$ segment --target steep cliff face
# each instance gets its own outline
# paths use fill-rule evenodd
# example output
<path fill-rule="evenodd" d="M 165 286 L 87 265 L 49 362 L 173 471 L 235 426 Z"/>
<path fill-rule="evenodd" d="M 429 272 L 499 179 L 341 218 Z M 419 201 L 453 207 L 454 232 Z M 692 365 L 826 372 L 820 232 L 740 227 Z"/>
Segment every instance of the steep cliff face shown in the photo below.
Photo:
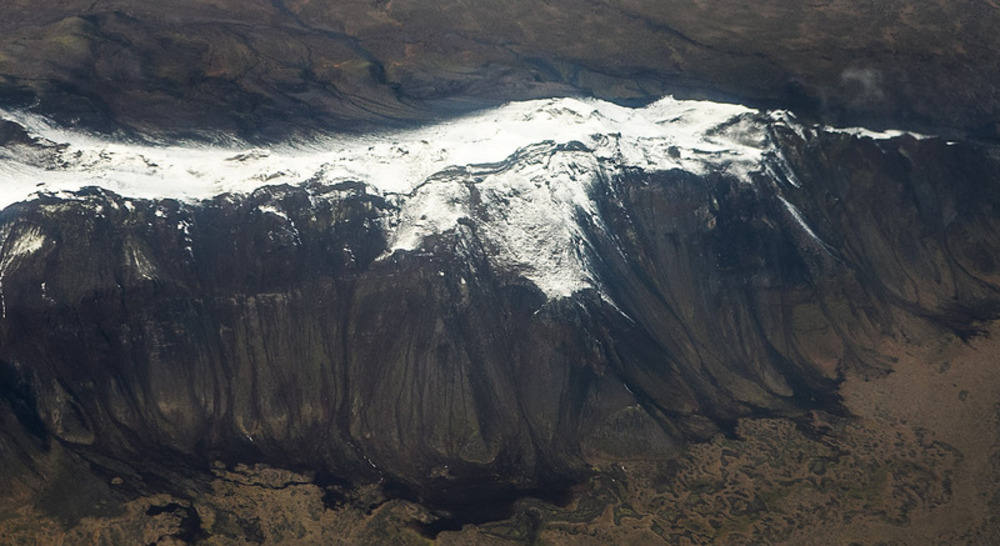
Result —
<path fill-rule="evenodd" d="M 395 192 L 371 180 L 332 180 L 308 173 L 298 182 L 202 199 L 136 198 L 96 188 L 37 194 L 0 212 L 0 355 L 6 407 L 3 449 L 31 469 L 54 444 L 110 474 L 135 476 L 129 491 L 193 495 L 215 461 L 318 470 L 338 484 L 384 483 L 397 495 L 456 512 L 534 492 L 558 492 L 584 478 L 599 460 L 672 459 L 690 442 L 733 431 L 739 418 L 790 417 L 808 430 L 817 412 L 844 415 L 838 388 L 846 372 L 877 376 L 894 370 L 893 356 L 877 349 L 886 341 L 944 331 L 968 337 L 1000 311 L 996 262 L 1000 165 L 992 149 L 909 134 L 888 135 L 804 125 L 789 115 L 669 101 L 644 109 L 664 134 L 594 133 L 581 140 L 538 141 L 496 162 L 437 169 Z M 20 137 L 7 144 L 37 151 L 7 166 L 12 182 L 60 168 L 68 172 L 88 163 L 70 146 Z M 547 101 L 530 108 L 583 123 L 623 111 L 597 102 Z M 32 472 L 11 464 L 2 478 L 31 490 Z M 227 164 L 268 160 L 259 153 L 228 157 Z"/>

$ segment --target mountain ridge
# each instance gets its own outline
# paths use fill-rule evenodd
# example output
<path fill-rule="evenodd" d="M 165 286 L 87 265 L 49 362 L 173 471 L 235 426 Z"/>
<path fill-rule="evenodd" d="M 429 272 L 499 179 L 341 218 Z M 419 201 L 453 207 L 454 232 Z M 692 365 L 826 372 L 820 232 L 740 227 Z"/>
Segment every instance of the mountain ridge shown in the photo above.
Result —
<path fill-rule="evenodd" d="M 614 137 L 530 145 L 493 164 L 438 171 L 406 193 L 382 193 L 356 180 L 313 181 L 305 170 L 302 185 L 273 185 L 192 202 L 128 197 L 95 187 L 38 196 L 0 211 L 4 243 L 0 253 L 0 363 L 21 389 L 7 395 L 24 430 L 35 430 L 98 467 L 149 475 L 132 485 L 145 491 L 176 473 L 171 464 L 201 472 L 215 460 L 314 469 L 359 488 L 381 481 L 446 514 L 481 506 L 473 499 L 509 499 L 585 479 L 598 459 L 675 458 L 689 442 L 707 440 L 747 418 L 778 417 L 807 425 L 814 414 L 844 415 L 837 387 L 848 373 L 879 377 L 894 370 L 893 357 L 871 350 L 884 340 L 930 331 L 971 336 L 1000 310 L 996 265 L 983 252 L 994 245 L 996 158 L 976 146 L 908 135 L 883 137 L 800 126 L 784 114 L 747 116 L 738 110 L 702 127 L 712 139 L 728 133 L 769 144 L 749 155 L 758 165 L 747 170 L 732 151 L 713 149 L 697 136 L 693 148 L 646 141 L 641 163 L 630 165 Z M 558 220 L 559 200 L 539 215 L 524 207 L 566 193 L 566 222 Z M 160 452 L 159 470 L 135 468 L 129 460 Z M 184 477 L 170 493 L 184 497 L 199 479 Z M 691 152 L 698 167 L 688 171 L 679 163 Z M 891 220 L 877 213 L 885 206 L 897 207 Z M 550 243 L 552 253 L 531 254 Z"/>

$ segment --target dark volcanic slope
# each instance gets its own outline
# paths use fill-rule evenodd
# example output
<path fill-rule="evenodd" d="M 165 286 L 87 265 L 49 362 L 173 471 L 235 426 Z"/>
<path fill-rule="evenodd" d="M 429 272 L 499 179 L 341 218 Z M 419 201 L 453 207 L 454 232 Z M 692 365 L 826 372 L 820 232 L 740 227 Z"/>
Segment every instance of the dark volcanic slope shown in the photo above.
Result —
<path fill-rule="evenodd" d="M 669 92 L 728 97 L 757 104 L 791 107 L 841 123 L 882 123 L 953 128 L 993 137 L 997 136 L 1000 38 L 1000 8 L 992 1 L 909 0 L 891 3 L 862 0 L 837 0 L 806 4 L 786 1 L 531 1 L 481 2 L 250 0 L 148 2 L 131 0 L 69 0 L 53 3 L 10 0 L 0 6 L 0 105 L 30 105 L 62 121 L 107 130 L 118 127 L 175 133 L 208 128 L 238 131 L 247 137 L 266 138 L 309 127 L 347 128 L 363 122 L 388 123 L 439 116 L 442 112 L 500 101 L 580 92 L 617 100 L 649 100 Z"/>
<path fill-rule="evenodd" d="M 532 165 L 575 169 L 594 153 L 582 143 L 540 144 L 493 165 L 437 173 L 427 185 L 468 177 L 469 214 L 450 229 L 424 239 L 419 249 L 384 255 L 399 201 L 373 195 L 361 184 L 276 186 L 192 204 L 128 199 L 97 189 L 16 204 L 2 211 L 0 358 L 11 427 L 1 446 L 14 463 L 3 471 L 5 482 L 31 486 L 32 453 L 53 440 L 108 471 L 137 476 L 132 488 L 186 495 L 197 486 L 171 476 L 183 469 L 197 474 L 215 460 L 310 468 L 354 485 L 381 480 L 430 505 L 457 510 L 571 482 L 603 458 L 669 458 L 688 442 L 732 430 L 741 416 L 783 416 L 807 423 L 812 410 L 841 414 L 837 384 L 847 371 L 875 377 L 892 369 L 892 359 L 876 350 L 882 341 L 941 331 L 967 336 L 1000 312 L 996 263 L 1000 164 L 983 148 L 909 136 L 881 140 L 809 129 L 760 117 L 773 149 L 751 183 L 720 170 L 698 174 L 625 168 L 600 177 L 592 192 L 604 225 L 581 213 L 578 222 L 602 288 L 551 300 L 514 268 L 498 265 L 487 233 L 509 197 L 489 193 L 482 178 Z"/>

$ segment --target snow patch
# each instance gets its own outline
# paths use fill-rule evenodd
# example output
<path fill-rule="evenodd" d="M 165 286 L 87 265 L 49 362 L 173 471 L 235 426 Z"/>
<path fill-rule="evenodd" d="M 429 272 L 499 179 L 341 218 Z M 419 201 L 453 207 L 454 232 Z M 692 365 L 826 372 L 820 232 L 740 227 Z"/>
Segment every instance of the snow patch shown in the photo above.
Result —
<path fill-rule="evenodd" d="M 437 180 L 432 180 L 415 190 L 411 196 L 396 199 L 401 206 L 399 216 L 391 221 L 389 227 L 392 233 L 389 243 L 389 253 L 399 250 L 413 250 L 420 247 L 425 237 L 433 234 L 442 233 L 457 226 L 459 220 L 469 216 L 468 206 L 470 195 L 469 189 L 462 179 L 442 178 Z"/>
<path fill-rule="evenodd" d="M 13 226 L 9 224 L 0 229 L 0 318 L 6 318 L 6 304 L 3 289 L 3 280 L 15 263 L 43 248 L 47 239 L 40 229 L 36 226 Z"/>
<path fill-rule="evenodd" d="M 823 130 L 830 133 L 848 134 L 857 138 L 866 138 L 876 140 L 887 140 L 907 136 L 920 140 L 934 138 L 930 135 L 927 135 L 910 131 L 892 130 L 877 131 L 861 127 L 856 127 L 838 128 L 824 125 Z"/>
<path fill-rule="evenodd" d="M 0 271 L 5 271 L 16 260 L 40 250 L 46 242 L 46 237 L 37 226 L 20 227 L 16 234 L 11 232 L 15 229 L 8 225 L 0 233 L 0 240 L 2 244 L 3 253 L 0 262 Z"/>
<path fill-rule="evenodd" d="M 822 242 L 820 238 L 815 233 L 806 221 L 797 207 L 788 201 L 783 196 L 778 196 L 779 199 L 795 221 L 804 231 L 809 237 L 818 242 Z"/>
<path fill-rule="evenodd" d="M 257 210 L 264 214 L 270 214 L 278 217 L 286 221 L 290 221 L 290 219 L 285 212 L 281 210 L 274 206 L 268 205 L 257 206 Z"/>
<path fill-rule="evenodd" d="M 579 290 L 599 287 L 598 279 L 592 271 L 590 244 L 581 226 L 580 217 L 589 217 L 594 223 L 603 225 L 590 192 L 601 174 L 601 168 L 592 154 L 582 152 L 549 154 L 539 151 L 541 161 L 527 161 L 515 163 L 513 168 L 487 176 L 479 186 L 484 197 L 485 214 L 496 221 L 484 222 L 482 230 L 488 240 L 495 241 L 502 250 L 495 258 L 505 268 L 520 269 L 523 276 L 535 284 L 550 297 L 567 297 Z"/>
<path fill-rule="evenodd" d="M 140 278 L 149 279 L 156 279 L 155 269 L 148 257 L 136 246 L 129 243 L 126 247 L 126 260 L 134 269 Z"/>

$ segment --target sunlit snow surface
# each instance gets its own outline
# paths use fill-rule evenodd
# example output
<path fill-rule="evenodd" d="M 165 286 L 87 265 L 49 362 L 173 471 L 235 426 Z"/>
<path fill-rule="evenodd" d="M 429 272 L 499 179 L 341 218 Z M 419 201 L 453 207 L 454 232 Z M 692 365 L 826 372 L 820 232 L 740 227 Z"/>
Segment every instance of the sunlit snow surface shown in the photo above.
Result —
<path fill-rule="evenodd" d="M 22 113 L 0 111 L 0 116 L 24 125 L 32 136 L 61 144 L 45 162 L 12 155 L 0 161 L 0 208 L 31 197 L 33 193 L 74 191 L 87 186 L 99 186 L 128 197 L 145 198 L 171 197 L 191 202 L 229 192 L 249 192 L 264 185 L 353 180 L 368 184 L 370 191 L 394 200 L 400 207 L 399 215 L 385 222 L 390 231 L 390 251 L 418 249 L 425 236 L 455 228 L 459 219 L 469 216 L 470 189 L 474 184 L 494 220 L 481 226 L 485 237 L 499 250 L 495 262 L 517 270 L 551 297 L 567 296 L 582 288 L 601 288 L 591 272 L 588 244 L 578 221 L 583 213 L 600 229 L 602 223 L 590 193 L 595 180 L 612 170 L 635 167 L 651 170 L 682 169 L 699 175 L 708 170 L 727 173 L 749 182 L 749 173 L 764 169 L 763 156 L 768 147 L 765 115 L 743 106 L 666 98 L 642 108 L 632 109 L 597 100 L 566 98 L 520 102 L 423 128 L 357 136 L 331 136 L 300 144 L 262 149 L 198 145 L 151 146 L 114 142 L 53 127 L 43 119 Z M 523 157 L 503 168 L 493 165 L 520 151 Z M 552 154 L 553 145 L 580 143 L 568 151 Z M 788 121 L 791 116 L 771 113 L 771 121 Z"/>
<path fill-rule="evenodd" d="M 114 142 L 55 128 L 36 116 L 0 111 L 0 117 L 18 122 L 36 136 L 67 145 L 61 152 L 59 170 L 47 170 L 10 162 L 0 165 L 3 186 L 0 190 L 0 207 L 22 199 L 41 188 L 47 191 L 74 190 L 93 184 L 128 196 L 197 199 L 232 191 L 248 191 L 265 184 L 298 183 L 311 179 L 364 181 L 384 192 L 408 192 L 431 175 L 447 167 L 501 161 L 522 147 L 547 140 L 561 143 L 576 140 L 591 144 L 593 135 L 622 135 L 605 153 L 621 152 L 624 162 L 637 166 L 661 165 L 668 146 L 677 146 L 689 153 L 674 163 L 692 170 L 699 169 L 707 154 L 721 154 L 723 158 L 753 162 L 757 151 L 726 136 L 714 137 L 707 133 L 718 125 L 753 111 L 742 106 L 666 98 L 647 107 L 632 109 L 597 100 L 559 99 L 521 102 L 420 129 L 347 137 L 329 137 L 304 146 L 261 149 L 227 147 L 143 146 Z"/>

